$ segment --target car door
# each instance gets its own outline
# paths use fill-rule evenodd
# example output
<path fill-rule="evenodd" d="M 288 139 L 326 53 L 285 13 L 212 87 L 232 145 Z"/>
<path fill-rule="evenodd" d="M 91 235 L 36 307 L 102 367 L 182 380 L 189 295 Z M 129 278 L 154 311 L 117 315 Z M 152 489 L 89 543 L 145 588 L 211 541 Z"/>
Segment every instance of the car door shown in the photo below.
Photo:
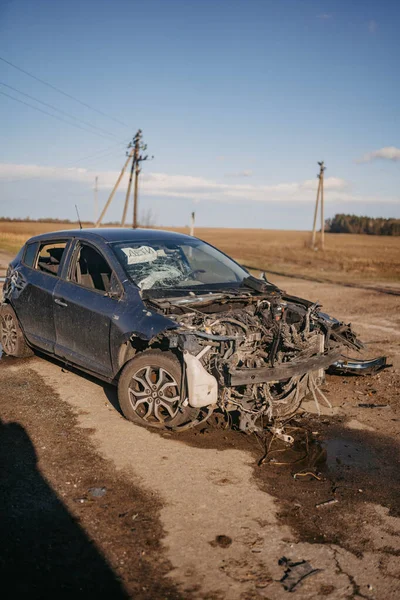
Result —
<path fill-rule="evenodd" d="M 68 251 L 69 240 L 54 239 L 27 245 L 19 271 L 23 279 L 24 283 L 20 293 L 12 297 L 12 303 L 27 339 L 31 344 L 50 353 L 54 352 L 55 339 L 53 294 L 63 266 L 65 257 Z"/>
<path fill-rule="evenodd" d="M 66 271 L 66 276 L 58 282 L 54 296 L 54 317 L 56 336 L 55 353 L 60 357 L 95 373 L 108 377 L 113 376 L 110 347 L 110 336 L 111 320 L 117 318 L 118 303 L 122 290 L 114 272 L 101 251 L 90 243 L 78 241 L 71 255 L 70 265 Z"/>

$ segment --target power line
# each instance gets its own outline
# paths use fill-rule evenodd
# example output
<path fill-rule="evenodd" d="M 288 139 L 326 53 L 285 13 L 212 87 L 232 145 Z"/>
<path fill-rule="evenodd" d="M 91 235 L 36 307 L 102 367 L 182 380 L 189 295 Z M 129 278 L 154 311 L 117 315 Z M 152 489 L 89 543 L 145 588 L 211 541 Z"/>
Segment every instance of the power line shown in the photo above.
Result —
<path fill-rule="evenodd" d="M 89 109 L 124 126 L 124 127 L 128 127 L 128 125 L 120 120 L 105 113 L 99 110 L 71 95 L 67 93 L 53 85 L 14 64 L 0 56 L 0 60 L 32 78 L 46 86 L 69 98 L 75 101 Z"/>
<path fill-rule="evenodd" d="M 114 152 L 118 146 L 126 145 L 125 141 L 121 141 L 116 144 L 87 156 L 83 157 L 72 163 L 67 164 L 65 168 L 71 168 L 84 161 L 90 160 L 94 158 L 102 158 L 109 155 L 109 154 Z M 6 184 L 22 182 L 29 181 L 37 179 L 37 176 L 31 177 L 21 177 L 16 179 L 10 180 L 0 180 L 0 183 L 4 183 Z M 57 168 L 56 166 L 52 168 Z"/>
<path fill-rule="evenodd" d="M 67 165 L 67 167 L 69 167 L 73 166 L 78 163 L 85 161 L 91 160 L 93 158 L 102 157 L 103 153 L 107 156 L 108 155 L 110 150 L 114 150 L 116 147 L 121 146 L 126 146 L 126 142 L 127 141 L 123 140 L 109 147 L 99 151 L 92 154 L 79 159 L 72 164 Z"/>
<path fill-rule="evenodd" d="M 102 134 L 80 126 L 74 123 L 69 122 L 61 117 L 54 115 L 38 107 L 36 107 L 22 100 L 8 94 L 4 92 L 0 91 L 0 95 L 1 94 L 29 107 L 34 109 L 47 115 L 53 117 L 53 118 L 82 130 L 90 133 L 104 138 L 109 140 L 109 138 Z"/>
<path fill-rule="evenodd" d="M 116 135 L 102 128 L 87 122 L 67 112 L 62 110 L 51 104 L 45 102 L 18 89 L 3 82 L 0 82 L 0 84 L 24 96 L 58 112 L 62 114 L 94 129 L 97 129 L 102 132 L 109 136 L 117 138 Z"/>

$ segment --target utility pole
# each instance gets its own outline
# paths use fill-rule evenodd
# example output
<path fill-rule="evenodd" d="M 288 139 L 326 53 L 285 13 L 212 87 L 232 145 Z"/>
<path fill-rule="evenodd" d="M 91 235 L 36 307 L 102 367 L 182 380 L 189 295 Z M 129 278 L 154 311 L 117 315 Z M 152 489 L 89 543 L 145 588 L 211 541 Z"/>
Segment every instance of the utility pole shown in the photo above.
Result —
<path fill-rule="evenodd" d="M 325 168 L 324 163 L 323 161 L 319 163 L 320 167 L 320 174 L 319 176 L 321 184 L 321 249 L 324 250 L 324 231 L 325 227 L 324 216 L 324 172 Z"/>
<path fill-rule="evenodd" d="M 94 223 L 98 222 L 97 221 L 98 215 L 98 176 L 95 177 L 94 196 Z"/>
<path fill-rule="evenodd" d="M 98 228 L 104 216 L 111 203 L 130 161 L 132 160 L 129 182 L 126 195 L 121 225 L 125 224 L 133 178 L 135 175 L 134 190 L 133 228 L 138 227 L 137 218 L 138 192 L 138 178 L 141 171 L 140 163 L 149 159 L 148 155 L 143 156 L 142 153 L 147 149 L 147 145 L 142 143 L 142 131 L 139 129 L 132 141 L 128 146 L 127 158 L 119 176 L 103 209 L 95 224 Z M 96 195 L 97 193 L 97 176 L 96 178 Z"/>
<path fill-rule="evenodd" d="M 142 155 L 141 152 L 145 152 L 147 149 L 147 145 L 142 143 L 142 130 L 139 129 L 136 134 L 133 140 L 133 147 L 134 151 L 133 160 L 135 167 L 134 195 L 133 214 L 133 227 L 134 229 L 138 227 L 138 221 L 137 217 L 138 211 L 138 183 L 139 175 L 141 171 L 140 163 L 145 161 L 149 159 L 148 155 Z M 150 158 L 154 158 L 153 156 Z"/>
<path fill-rule="evenodd" d="M 320 167 L 320 171 L 317 177 L 319 180 L 314 214 L 311 246 L 314 250 L 315 246 L 316 236 L 316 227 L 317 218 L 319 202 L 321 198 L 321 248 L 324 249 L 324 171 L 326 168 L 323 161 L 317 163 Z"/>
<path fill-rule="evenodd" d="M 192 212 L 191 215 L 190 235 L 193 236 L 194 236 L 195 217 L 195 212 Z"/>
<path fill-rule="evenodd" d="M 130 176 L 126 195 L 123 213 L 121 224 L 122 228 L 125 224 L 129 200 L 134 170 L 135 164 L 135 160 L 134 155 L 133 155 L 130 173 Z M 132 146 L 127 146 L 130 147 Z"/>

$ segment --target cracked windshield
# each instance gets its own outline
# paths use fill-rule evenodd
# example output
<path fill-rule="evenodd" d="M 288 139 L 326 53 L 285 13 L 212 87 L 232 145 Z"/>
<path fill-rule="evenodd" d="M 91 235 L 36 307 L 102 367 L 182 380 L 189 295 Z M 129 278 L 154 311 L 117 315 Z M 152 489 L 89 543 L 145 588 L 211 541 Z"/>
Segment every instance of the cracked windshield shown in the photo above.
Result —
<path fill-rule="evenodd" d="M 220 284 L 237 284 L 243 281 L 248 275 L 246 271 L 223 254 L 211 246 L 198 240 L 189 240 L 183 244 L 162 240 L 150 242 L 113 244 L 113 247 L 128 276 L 143 290 L 162 288 L 191 287 Z"/>

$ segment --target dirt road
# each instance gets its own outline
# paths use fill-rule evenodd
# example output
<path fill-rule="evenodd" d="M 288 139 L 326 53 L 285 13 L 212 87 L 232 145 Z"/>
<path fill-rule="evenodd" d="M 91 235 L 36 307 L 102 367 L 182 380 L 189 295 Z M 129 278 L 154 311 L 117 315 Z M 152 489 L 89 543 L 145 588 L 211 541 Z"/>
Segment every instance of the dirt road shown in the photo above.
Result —
<path fill-rule="evenodd" d="M 323 302 L 324 310 L 354 325 L 372 355 L 387 354 L 393 367 L 371 378 L 329 377 L 325 389 L 334 410 L 324 407 L 322 417 L 316 417 L 313 402 L 303 405 L 307 413 L 295 424 L 310 431 L 309 455 L 303 463 L 280 466 L 281 459 L 258 467 L 257 461 L 266 453 L 259 440 L 234 432 L 204 427 L 186 434 L 160 435 L 133 425 L 120 416 L 115 390 L 83 375 L 62 369 L 59 364 L 37 356 L 26 361 L 0 360 L 0 440 L 7 478 L 0 478 L 1 514 L 9 513 L 5 538 L 11 547 L 0 561 L 3 579 L 13 578 L 14 598 L 21 596 L 30 582 L 30 598 L 43 597 L 43 591 L 58 589 L 60 597 L 86 596 L 93 586 L 97 597 L 237 599 L 266 598 L 279 600 L 288 596 L 287 586 L 308 570 L 305 564 L 292 567 L 292 576 L 281 582 L 286 566 L 283 557 L 295 563 L 307 561 L 315 571 L 293 588 L 299 600 L 321 598 L 394 598 L 400 595 L 400 476 L 399 472 L 400 346 L 400 298 L 383 293 L 276 277 L 274 282 L 294 294 Z M 322 460 L 326 451 L 328 458 L 320 463 L 320 478 L 307 475 L 307 460 Z M 25 565 L 26 578 L 15 577 L 18 562 Z M 358 404 L 380 404 L 382 408 L 361 408 Z M 20 549 L 26 538 L 34 552 Z M 66 570 L 60 569 L 66 556 Z"/>

